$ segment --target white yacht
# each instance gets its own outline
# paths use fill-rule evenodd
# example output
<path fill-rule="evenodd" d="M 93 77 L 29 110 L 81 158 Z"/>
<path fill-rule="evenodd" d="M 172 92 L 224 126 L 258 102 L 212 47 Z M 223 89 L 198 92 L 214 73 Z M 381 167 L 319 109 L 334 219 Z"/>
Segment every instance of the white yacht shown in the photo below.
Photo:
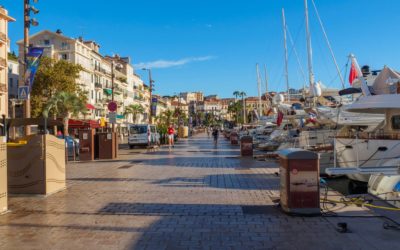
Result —
<path fill-rule="evenodd" d="M 347 126 L 341 130 L 335 140 L 335 149 L 337 153 L 337 162 L 340 167 L 376 167 L 383 166 L 392 160 L 400 157 L 400 74 L 386 66 L 378 75 L 370 89 L 372 93 L 362 96 L 356 101 L 347 107 L 347 111 L 363 114 L 383 114 L 385 118 L 374 128 L 363 126 L 359 126 L 355 127 Z M 368 182 L 370 175 L 355 174 L 350 174 L 349 178 L 356 181 Z"/>

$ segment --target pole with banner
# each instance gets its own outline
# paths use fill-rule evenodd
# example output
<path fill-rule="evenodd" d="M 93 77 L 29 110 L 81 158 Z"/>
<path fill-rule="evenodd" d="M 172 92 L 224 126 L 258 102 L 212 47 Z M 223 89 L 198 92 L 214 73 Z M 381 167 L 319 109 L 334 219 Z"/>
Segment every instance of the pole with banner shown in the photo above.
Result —
<path fill-rule="evenodd" d="M 157 115 L 157 107 L 158 101 L 157 97 L 152 96 L 154 97 L 152 97 L 151 108 L 151 116 L 154 117 Z"/>
<path fill-rule="evenodd" d="M 40 62 L 40 58 L 43 56 L 44 48 L 40 47 L 29 47 L 25 57 L 25 70 L 23 78 L 24 82 L 23 86 L 19 88 L 19 98 L 25 100 L 24 117 L 29 119 L 31 116 L 30 97 L 30 93 L 32 90 L 33 85 L 35 76 Z M 28 135 L 30 134 L 30 126 L 25 126 L 25 134 Z"/>

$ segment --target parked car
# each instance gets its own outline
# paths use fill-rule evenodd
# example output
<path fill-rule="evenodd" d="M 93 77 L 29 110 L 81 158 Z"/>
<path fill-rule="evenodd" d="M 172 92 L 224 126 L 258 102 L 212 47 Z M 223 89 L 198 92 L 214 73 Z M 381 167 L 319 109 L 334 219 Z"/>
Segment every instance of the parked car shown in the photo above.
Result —
<path fill-rule="evenodd" d="M 159 133 L 158 133 L 155 125 L 149 124 L 133 124 L 129 126 L 128 144 L 131 149 L 135 147 L 136 146 L 148 146 L 159 145 L 160 143 L 160 137 Z"/>

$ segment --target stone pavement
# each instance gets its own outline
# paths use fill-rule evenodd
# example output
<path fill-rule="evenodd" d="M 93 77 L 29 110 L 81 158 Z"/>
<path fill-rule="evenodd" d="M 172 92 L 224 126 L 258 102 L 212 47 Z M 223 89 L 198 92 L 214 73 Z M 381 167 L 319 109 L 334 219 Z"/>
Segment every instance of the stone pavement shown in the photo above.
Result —
<path fill-rule="evenodd" d="M 213 145 L 212 141 L 203 135 L 198 135 L 193 138 L 180 141 L 171 152 L 166 148 L 153 152 L 143 152 L 143 150 L 121 150 L 119 160 L 90 163 L 72 163 L 67 166 L 67 190 L 46 197 L 38 196 L 19 196 L 10 198 L 10 213 L 0 216 L 0 249 L 390 249 L 398 248 L 400 241 L 399 232 L 382 229 L 383 220 L 372 216 L 367 211 L 354 207 L 346 208 L 355 215 L 363 215 L 367 213 L 367 217 L 294 217 L 281 213 L 272 201 L 278 196 L 279 180 L 275 173 L 279 171 L 276 163 L 258 161 L 238 158 L 238 147 L 230 146 L 223 138 L 216 149 Z M 347 222 L 351 232 L 343 234 L 336 231 L 337 222 Z"/>

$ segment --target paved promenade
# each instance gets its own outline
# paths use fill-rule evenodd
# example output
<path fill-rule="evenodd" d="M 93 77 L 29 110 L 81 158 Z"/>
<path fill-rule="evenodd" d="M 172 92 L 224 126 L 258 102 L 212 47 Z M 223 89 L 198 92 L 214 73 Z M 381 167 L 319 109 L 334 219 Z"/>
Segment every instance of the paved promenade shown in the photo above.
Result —
<path fill-rule="evenodd" d="M 272 201 L 279 197 L 279 180 L 276 174 L 278 170 L 277 164 L 238 158 L 238 147 L 230 146 L 223 138 L 217 149 L 205 135 L 199 135 L 190 139 L 180 141 L 171 152 L 166 148 L 153 152 L 125 149 L 120 151 L 119 160 L 90 163 L 72 163 L 67 166 L 67 190 L 45 197 L 38 196 L 10 197 L 10 213 L 0 216 L 0 249 L 195 249 L 394 249 L 400 246 L 399 231 L 382 229 L 383 220 L 372 216 L 369 212 L 359 208 L 348 208 L 345 214 L 368 216 L 364 218 L 320 217 L 294 217 L 281 213 Z M 336 229 L 337 222 L 347 222 L 351 233 L 339 233 Z"/>

